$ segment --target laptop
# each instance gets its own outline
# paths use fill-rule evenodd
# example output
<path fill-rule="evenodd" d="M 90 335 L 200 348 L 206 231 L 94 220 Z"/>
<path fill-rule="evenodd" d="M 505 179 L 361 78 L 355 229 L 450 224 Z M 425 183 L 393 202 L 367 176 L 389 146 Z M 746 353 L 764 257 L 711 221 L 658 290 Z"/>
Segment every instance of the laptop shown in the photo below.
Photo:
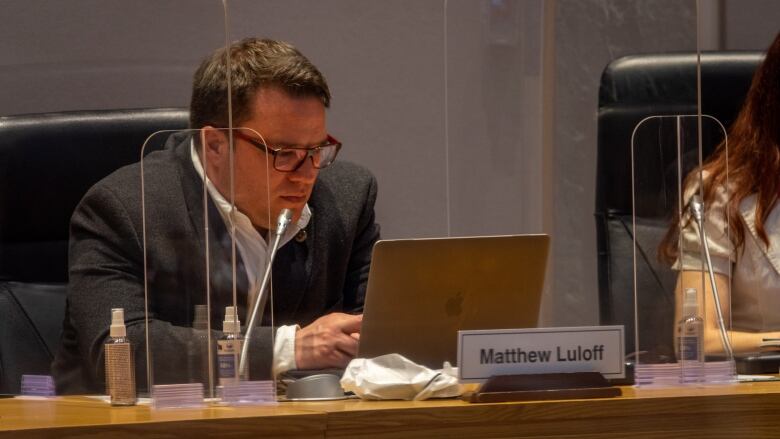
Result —
<path fill-rule="evenodd" d="M 393 240 L 378 241 L 374 247 L 367 288 L 358 353 L 358 358 L 370 358 L 389 353 L 399 353 L 414 362 L 436 369 L 441 368 L 444 361 L 457 365 L 457 330 L 486 329 L 502 329 L 536 327 L 543 288 L 550 237 L 542 234 L 480 237 Z"/>

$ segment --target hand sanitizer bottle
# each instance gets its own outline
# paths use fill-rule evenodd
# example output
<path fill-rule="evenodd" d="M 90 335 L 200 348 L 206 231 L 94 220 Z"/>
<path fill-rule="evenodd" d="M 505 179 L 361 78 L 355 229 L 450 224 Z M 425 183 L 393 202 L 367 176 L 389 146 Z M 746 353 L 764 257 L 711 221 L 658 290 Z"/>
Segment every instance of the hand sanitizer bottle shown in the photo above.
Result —
<path fill-rule="evenodd" d="M 687 288 L 684 293 L 684 299 L 682 317 L 677 326 L 678 346 L 678 359 L 682 366 L 682 370 L 683 382 L 701 382 L 703 373 L 704 354 L 703 349 L 704 323 L 699 311 L 697 290 L 693 288 Z"/>
<path fill-rule="evenodd" d="M 110 328 L 110 337 L 104 346 L 106 382 L 106 391 L 110 398 L 111 404 L 117 406 L 136 405 L 135 368 L 131 343 L 126 335 L 126 329 L 124 321 L 124 313 L 122 308 L 111 309 L 112 316 Z"/>
<path fill-rule="evenodd" d="M 237 316 L 236 308 L 232 306 L 227 306 L 225 313 L 225 319 L 223 323 L 223 335 L 217 342 L 217 356 L 219 375 L 219 385 L 223 386 L 228 383 L 236 382 L 238 377 L 237 370 L 239 363 L 239 356 L 242 348 L 243 338 L 240 332 L 240 321 Z M 240 379 L 246 379 L 245 376 Z"/>

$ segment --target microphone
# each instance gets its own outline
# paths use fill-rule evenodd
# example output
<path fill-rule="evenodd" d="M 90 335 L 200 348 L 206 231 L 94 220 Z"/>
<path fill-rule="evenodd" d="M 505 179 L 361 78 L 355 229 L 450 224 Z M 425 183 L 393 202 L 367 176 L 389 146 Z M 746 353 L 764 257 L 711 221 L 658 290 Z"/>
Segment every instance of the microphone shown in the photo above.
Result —
<path fill-rule="evenodd" d="M 258 315 L 262 316 L 267 300 L 266 287 L 269 280 L 273 261 L 281 239 L 290 223 L 292 218 L 292 210 L 286 209 L 282 209 L 277 219 L 277 225 L 273 242 L 270 254 L 266 264 L 264 275 L 259 290 L 248 324 L 244 342 L 241 351 L 239 366 L 239 376 L 245 376 L 248 365 L 248 353 L 251 340 L 251 336 L 255 326 Z"/>
<path fill-rule="evenodd" d="M 284 208 L 280 213 L 277 219 L 277 226 L 275 234 L 277 237 L 281 237 L 283 235 L 290 223 L 292 218 L 292 210 Z"/>
<path fill-rule="evenodd" d="M 716 311 L 720 335 L 723 347 L 726 352 L 728 360 L 733 360 L 733 351 L 726 332 L 721 307 L 717 286 L 715 281 L 706 233 L 704 227 L 704 205 L 698 194 L 694 194 L 690 203 L 690 210 L 692 215 L 696 221 L 700 232 L 700 240 L 704 250 L 708 276 L 710 280 Z"/>
<path fill-rule="evenodd" d="M 694 194 L 692 198 L 690 204 L 690 209 L 692 214 L 697 222 L 697 223 L 701 223 L 703 220 L 703 212 L 704 208 L 703 203 L 698 194 Z"/>

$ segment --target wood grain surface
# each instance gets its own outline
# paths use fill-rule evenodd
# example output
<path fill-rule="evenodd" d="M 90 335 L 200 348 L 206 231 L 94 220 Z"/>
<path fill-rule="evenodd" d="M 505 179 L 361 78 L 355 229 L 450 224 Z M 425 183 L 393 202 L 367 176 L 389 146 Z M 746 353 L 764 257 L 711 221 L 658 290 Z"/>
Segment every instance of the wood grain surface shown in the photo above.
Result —
<path fill-rule="evenodd" d="M 746 383 L 735 385 L 665 389 L 641 389 L 622 387 L 623 396 L 606 399 L 470 404 L 459 400 L 403 401 L 372 401 L 350 400 L 323 402 L 284 402 L 275 406 L 253 407 L 210 407 L 202 409 L 151 410 L 148 406 L 112 407 L 103 402 L 83 397 L 61 397 L 41 400 L 17 399 L 0 399 L 0 438 L 51 438 L 64 439 L 109 437 L 116 438 L 145 438 L 340 437 L 402 438 L 459 437 L 500 438 L 508 437 L 601 438 L 641 437 L 654 438 L 780 438 L 780 383 Z"/>

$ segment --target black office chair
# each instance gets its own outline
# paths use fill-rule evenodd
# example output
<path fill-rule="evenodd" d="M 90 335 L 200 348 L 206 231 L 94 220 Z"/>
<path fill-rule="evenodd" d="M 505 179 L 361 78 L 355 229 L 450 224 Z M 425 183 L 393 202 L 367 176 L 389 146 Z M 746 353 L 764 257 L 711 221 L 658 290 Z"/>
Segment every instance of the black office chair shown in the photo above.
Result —
<path fill-rule="evenodd" d="M 64 314 L 68 265 L 67 251 L 70 216 L 83 195 L 94 183 L 120 167 L 140 160 L 140 147 L 151 133 L 164 129 L 185 129 L 188 124 L 188 112 L 183 108 L 142 109 L 68 112 L 0 117 L 0 224 L 0 344 L 0 393 L 20 393 L 21 374 L 49 374 L 50 364 L 59 345 Z"/>
<path fill-rule="evenodd" d="M 639 295 L 639 346 L 635 346 L 633 267 L 632 191 L 631 170 L 631 135 L 638 123 L 648 116 L 697 114 L 696 55 L 692 53 L 628 56 L 611 62 L 602 73 L 598 109 L 598 145 L 596 209 L 600 319 L 602 325 L 625 325 L 627 355 L 642 350 L 653 354 L 642 358 L 648 362 L 673 360 L 674 292 L 676 273 L 661 264 L 656 256 L 658 247 L 670 223 L 671 214 L 677 207 L 677 184 L 670 184 L 670 179 L 676 180 L 677 154 L 676 149 L 636 143 L 635 162 L 643 180 L 636 188 L 637 230 L 637 288 Z M 701 64 L 702 113 L 713 116 L 728 128 L 740 109 L 755 70 L 763 58 L 763 54 L 755 52 L 702 53 Z M 710 154 L 719 141 L 706 131 L 703 136 L 705 148 L 704 155 Z M 696 160 L 685 162 L 682 175 L 697 164 Z M 665 146 L 674 146 L 673 140 Z"/>

